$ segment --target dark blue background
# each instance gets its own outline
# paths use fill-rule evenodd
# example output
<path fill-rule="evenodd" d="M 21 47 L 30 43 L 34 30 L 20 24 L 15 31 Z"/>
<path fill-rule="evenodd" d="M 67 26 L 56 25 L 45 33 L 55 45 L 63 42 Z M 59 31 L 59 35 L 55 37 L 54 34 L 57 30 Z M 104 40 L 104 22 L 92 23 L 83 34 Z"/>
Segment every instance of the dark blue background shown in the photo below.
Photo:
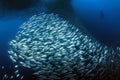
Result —
<path fill-rule="evenodd" d="M 109 43 L 114 45 L 114 43 L 118 45 L 120 42 L 120 1 L 118 0 L 72 0 L 71 3 L 73 7 L 74 10 L 79 17 L 81 21 L 91 34 L 95 35 L 93 36 L 95 37 L 102 41 L 106 42 L 104 43 Z"/>

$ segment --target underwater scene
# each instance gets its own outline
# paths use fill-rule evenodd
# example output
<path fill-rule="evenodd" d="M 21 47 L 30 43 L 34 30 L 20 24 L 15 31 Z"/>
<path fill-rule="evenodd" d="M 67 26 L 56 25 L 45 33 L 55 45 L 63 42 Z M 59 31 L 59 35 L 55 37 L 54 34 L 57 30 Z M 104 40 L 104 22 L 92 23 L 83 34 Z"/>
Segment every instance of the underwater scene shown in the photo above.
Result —
<path fill-rule="evenodd" d="M 0 0 L 0 80 L 120 80 L 120 0 Z"/>

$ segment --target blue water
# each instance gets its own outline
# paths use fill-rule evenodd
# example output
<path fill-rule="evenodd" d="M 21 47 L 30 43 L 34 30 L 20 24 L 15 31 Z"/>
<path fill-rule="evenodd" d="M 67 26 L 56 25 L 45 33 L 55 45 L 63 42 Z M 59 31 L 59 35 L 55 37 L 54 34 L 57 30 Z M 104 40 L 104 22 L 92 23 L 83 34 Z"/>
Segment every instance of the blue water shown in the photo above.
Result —
<path fill-rule="evenodd" d="M 23 20 L 20 19 L 17 19 L 17 18 L 6 18 L 6 19 L 2 19 L 0 20 L 0 44 L 1 46 L 0 46 L 0 52 L 2 54 L 2 56 L 0 56 L 1 57 L 4 59 L 5 57 L 2 57 L 2 56 L 5 56 L 5 53 L 7 53 L 7 50 L 8 50 L 8 43 L 10 40 L 14 38 L 15 34 L 17 33 L 18 29 L 19 26 L 21 25 L 21 23 L 23 23 Z M 0 59 L 2 59 L 0 58 Z"/>
<path fill-rule="evenodd" d="M 118 40 L 120 40 L 120 5 L 120 1 L 116 0 L 70 0 L 72 1 L 72 5 L 68 6 L 65 4 L 61 5 L 61 7 L 59 6 L 53 8 L 53 6 L 49 7 L 50 9 L 54 9 L 56 13 L 60 14 L 62 18 L 63 17 L 73 22 L 74 21 L 75 21 L 76 17 L 73 16 L 76 15 L 80 20 L 79 22 L 78 20 L 76 25 L 77 25 L 82 22 L 86 27 L 94 36 L 102 41 L 113 41 L 117 39 Z M 8 67 L 11 63 L 12 65 L 11 59 L 10 61 L 8 52 L 9 47 L 8 44 L 10 40 L 14 39 L 15 35 L 19 29 L 20 25 L 24 22 L 28 20 L 32 15 L 41 13 L 43 11 L 47 11 L 47 10 L 44 3 L 42 3 L 42 5 L 40 0 L 35 0 L 37 1 L 33 4 L 23 4 L 27 6 L 20 8 L 22 6 L 12 6 L 9 8 L 10 5 L 2 5 L 2 0 L 0 6 L 1 7 L 0 10 L 0 66 L 4 65 Z M 47 4 L 52 2 L 50 0 L 46 0 Z M 71 12 L 75 10 L 75 14 L 74 12 Z M 67 14 L 64 12 L 65 10 L 67 13 Z M 0 76 L 0 80 L 1 80 L 1 75 Z M 27 72 L 25 71 L 25 73 L 29 73 Z M 61 1 L 65 2 L 63 0 Z M 10 2 L 6 3 L 9 4 L 9 3 Z M 52 11 L 54 10 L 49 10 Z M 7 0 L 9 1 L 11 0 Z M 72 18 L 73 20 L 71 20 Z M 28 74 L 27 76 L 29 76 Z M 54 0 L 53 1 L 54 3 Z M 70 11 L 67 11 L 68 10 Z M 1 73 L 1 70 L 0 72 Z"/>
<path fill-rule="evenodd" d="M 23 4 L 27 6 L 23 7 L 24 6 L 18 6 L 22 4 L 16 5 L 14 5 L 14 7 L 12 2 L 10 3 L 9 1 L 13 1 L 13 2 L 16 0 L 1 0 L 0 3 L 0 80 L 2 80 L 4 73 L 11 74 L 12 74 L 12 69 L 15 69 L 12 67 L 11 69 L 10 66 L 12 66 L 12 61 L 10 60 L 8 52 L 7 52 L 9 48 L 9 44 L 8 46 L 9 41 L 15 38 L 15 35 L 18 31 L 21 24 L 29 19 L 32 15 L 40 13 L 40 12 L 45 10 L 46 9 L 42 6 L 44 5 L 39 5 L 42 4 L 38 1 L 40 0 L 38 0 L 33 4 Z M 23 73 L 24 71 L 24 76 L 26 73 L 26 75 L 28 74 L 29 75 L 30 74 L 30 70 L 29 70 L 22 68 Z M 3 70 L 1 70 L 1 66 L 5 66 L 5 69 Z M 28 2 L 30 1 L 32 0 L 28 0 Z M 31 76 L 30 78 L 33 79 Z M 28 79 L 29 79 L 29 78 L 25 78 Z M 5 4 L 7 5 L 4 5 Z M 29 74 L 28 73 L 29 71 Z"/>
<path fill-rule="evenodd" d="M 72 3 L 73 9 L 74 9 L 76 13 L 79 17 L 87 29 L 97 38 L 102 40 L 103 41 L 111 42 L 114 41 L 120 41 L 120 4 L 119 6 L 120 2 L 119 0 L 72 0 L 71 5 Z"/>

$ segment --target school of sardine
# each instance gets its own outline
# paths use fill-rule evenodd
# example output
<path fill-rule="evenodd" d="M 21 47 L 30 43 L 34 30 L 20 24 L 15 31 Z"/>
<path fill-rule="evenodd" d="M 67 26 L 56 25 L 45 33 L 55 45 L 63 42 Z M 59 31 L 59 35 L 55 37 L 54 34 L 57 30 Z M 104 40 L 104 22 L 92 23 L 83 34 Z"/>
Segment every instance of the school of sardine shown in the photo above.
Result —
<path fill-rule="evenodd" d="M 100 80 L 105 79 L 103 80 L 112 79 L 113 77 L 117 80 L 114 75 L 115 75 L 119 74 L 120 66 L 119 62 L 120 56 L 120 49 L 119 47 L 115 48 L 112 48 L 108 46 L 103 44 L 92 37 L 87 35 L 83 32 L 82 32 L 76 27 L 70 24 L 70 23 L 56 15 L 52 13 L 51 14 L 45 13 L 40 13 L 39 15 L 35 15 L 33 16 L 26 22 L 21 25 L 20 29 L 16 35 L 15 39 L 11 40 L 9 43 L 10 48 L 8 52 L 12 61 L 15 63 L 17 63 L 16 67 L 21 66 L 29 68 L 33 70 L 34 72 L 33 74 L 37 76 L 39 80 L 95 80 Z M 18 72 L 16 71 L 15 75 Z M 11 75 L 11 80 L 12 80 L 12 76 Z M 7 76 L 6 74 L 5 77 Z M 21 79 L 22 80 L 22 76 Z"/>

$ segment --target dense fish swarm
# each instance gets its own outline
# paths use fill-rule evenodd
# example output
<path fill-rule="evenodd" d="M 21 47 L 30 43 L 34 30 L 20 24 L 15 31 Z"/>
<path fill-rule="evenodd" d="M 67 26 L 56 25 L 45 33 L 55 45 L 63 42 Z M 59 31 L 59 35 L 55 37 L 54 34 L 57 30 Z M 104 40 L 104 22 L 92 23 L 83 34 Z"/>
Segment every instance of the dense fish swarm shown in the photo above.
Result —
<path fill-rule="evenodd" d="M 40 13 L 42 14 L 32 16 L 29 21 L 26 22 L 20 27 L 20 31 L 16 34 L 16 38 L 9 43 L 10 47 L 9 51 L 8 51 L 13 62 L 18 63 L 18 65 L 33 69 L 34 71 L 33 75 L 37 75 L 39 80 L 87 80 L 91 80 L 95 79 L 96 80 L 112 78 L 111 76 L 115 73 L 117 73 L 111 70 L 113 69 L 117 72 L 117 70 L 119 66 L 117 62 L 120 62 L 120 61 L 115 62 L 115 56 L 119 53 L 119 47 L 116 51 L 111 48 L 102 44 L 96 40 L 91 37 L 84 34 L 78 29 L 74 26 L 72 25 L 68 22 L 58 17 L 58 15 L 52 14 Z M 113 74 L 110 72 L 114 72 Z M 115 65 L 114 67 L 112 66 Z"/>

